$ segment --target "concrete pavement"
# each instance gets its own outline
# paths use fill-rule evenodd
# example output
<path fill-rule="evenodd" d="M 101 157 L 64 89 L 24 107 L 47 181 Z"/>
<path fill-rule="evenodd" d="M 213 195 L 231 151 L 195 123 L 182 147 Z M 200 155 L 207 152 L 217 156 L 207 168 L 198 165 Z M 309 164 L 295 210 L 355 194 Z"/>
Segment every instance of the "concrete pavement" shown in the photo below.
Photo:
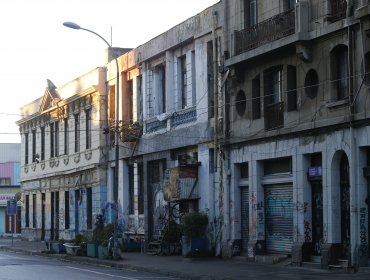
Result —
<path fill-rule="evenodd" d="M 68 261 L 98 265 L 104 265 L 122 269 L 127 269 L 143 271 L 154 272 L 164 275 L 178 277 L 186 279 L 207 279 L 222 280 L 257 279 L 300 279 L 336 279 L 340 278 L 344 279 L 348 279 L 348 273 L 311 268 L 299 267 L 291 266 L 289 260 L 276 264 L 259 264 L 251 262 L 247 262 L 244 258 L 236 258 L 231 260 L 227 260 L 219 258 L 203 258 L 191 259 L 180 256 L 166 256 L 148 255 L 144 253 L 136 252 L 129 252 L 123 253 L 123 259 L 118 261 L 77 256 L 73 256 L 65 254 L 48 254 L 46 246 L 44 242 L 36 241 L 26 241 L 19 238 L 14 239 L 12 243 L 12 238 L 0 238 L 0 250 L 36 255 L 51 258 L 57 258 Z M 360 267 L 360 271 L 351 275 L 350 279 L 370 279 L 370 269 L 366 268 L 362 269 Z"/>

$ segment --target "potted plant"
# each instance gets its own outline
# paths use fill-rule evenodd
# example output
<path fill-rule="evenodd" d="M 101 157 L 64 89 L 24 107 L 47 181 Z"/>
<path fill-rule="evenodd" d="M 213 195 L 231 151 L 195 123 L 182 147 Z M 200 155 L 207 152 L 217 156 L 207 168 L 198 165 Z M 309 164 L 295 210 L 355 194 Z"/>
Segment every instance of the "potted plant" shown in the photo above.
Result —
<path fill-rule="evenodd" d="M 113 235 L 114 231 L 114 225 L 112 224 L 106 224 L 103 229 L 100 233 L 98 237 L 99 238 L 98 243 L 98 258 L 107 258 L 108 256 L 108 248 L 109 242 Z"/>
<path fill-rule="evenodd" d="M 98 247 L 100 242 L 102 242 L 101 237 L 104 227 L 104 220 L 102 215 L 98 214 L 95 218 L 95 224 L 94 222 L 95 227 L 93 231 L 92 236 L 86 243 L 86 255 L 89 257 L 98 257 Z"/>
<path fill-rule="evenodd" d="M 65 243 L 64 244 L 64 245 L 66 249 L 66 253 L 72 255 L 76 255 L 85 256 L 86 254 L 86 247 L 87 237 L 83 235 L 79 234 L 77 234 L 74 239 L 69 242 Z"/>
<path fill-rule="evenodd" d="M 208 215 L 204 213 L 192 212 L 194 213 L 189 213 L 184 216 L 182 223 L 182 235 L 183 233 L 182 242 L 182 254 L 184 257 L 193 256 L 199 256 L 204 254 L 207 250 L 207 244 L 206 231 L 208 224 Z"/>

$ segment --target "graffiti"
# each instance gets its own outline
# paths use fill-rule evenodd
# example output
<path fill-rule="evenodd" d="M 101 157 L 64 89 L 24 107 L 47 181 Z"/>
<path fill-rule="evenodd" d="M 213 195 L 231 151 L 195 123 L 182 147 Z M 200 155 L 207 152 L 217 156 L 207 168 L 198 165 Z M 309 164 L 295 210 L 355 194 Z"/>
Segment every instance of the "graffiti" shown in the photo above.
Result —
<path fill-rule="evenodd" d="M 320 240 L 314 243 L 314 251 L 315 255 L 321 255 L 321 251 L 323 243 L 323 239 L 321 238 Z"/>
<path fill-rule="evenodd" d="M 360 208 L 360 250 L 360 256 L 366 256 L 367 254 L 367 250 L 368 246 L 367 241 L 367 229 L 365 225 L 366 221 L 366 209 L 367 208 L 364 207 Z"/>
<path fill-rule="evenodd" d="M 312 241 L 311 234 L 312 233 L 310 224 L 309 222 L 305 220 L 304 223 L 304 238 L 305 242 L 310 242 Z"/>
<path fill-rule="evenodd" d="M 322 192 L 317 192 L 313 194 L 314 205 L 315 205 L 317 210 L 322 210 L 323 206 L 323 197 Z"/>
<path fill-rule="evenodd" d="M 326 224 L 324 224 L 323 229 L 323 244 L 329 243 L 328 242 L 328 225 Z"/>
<path fill-rule="evenodd" d="M 269 196 L 266 201 L 266 215 L 273 216 L 277 216 L 287 218 L 292 218 L 293 216 L 292 205 L 293 207 L 292 199 L 288 198 L 286 199 L 282 199 L 284 198 L 277 199 L 274 197 Z"/>
<path fill-rule="evenodd" d="M 301 203 L 303 202 L 297 202 L 295 205 L 295 207 L 297 211 L 297 212 L 302 213 L 306 213 L 307 211 L 308 204 L 307 202 Z"/>
<path fill-rule="evenodd" d="M 61 226 L 64 225 L 64 210 L 65 209 L 61 208 L 58 216 L 57 219 L 59 219 L 59 222 Z"/>

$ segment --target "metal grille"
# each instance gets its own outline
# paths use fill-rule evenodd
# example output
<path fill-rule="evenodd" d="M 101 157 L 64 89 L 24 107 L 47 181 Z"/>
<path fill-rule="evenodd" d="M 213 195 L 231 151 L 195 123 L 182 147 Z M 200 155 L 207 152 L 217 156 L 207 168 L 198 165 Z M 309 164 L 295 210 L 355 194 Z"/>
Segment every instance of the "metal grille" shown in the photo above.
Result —
<path fill-rule="evenodd" d="M 291 253 L 293 238 L 293 200 L 292 185 L 273 185 L 265 187 L 265 210 L 266 242 L 266 249 L 267 253 Z"/>

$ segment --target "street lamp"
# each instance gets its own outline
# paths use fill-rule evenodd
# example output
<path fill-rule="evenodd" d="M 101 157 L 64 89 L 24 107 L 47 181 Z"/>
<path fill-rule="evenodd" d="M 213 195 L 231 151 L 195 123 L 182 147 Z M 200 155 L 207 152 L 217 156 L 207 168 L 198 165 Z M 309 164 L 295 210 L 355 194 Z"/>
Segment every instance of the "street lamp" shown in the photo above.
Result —
<path fill-rule="evenodd" d="M 115 94 L 116 100 L 116 111 L 115 115 L 116 117 L 114 130 L 115 134 L 115 167 L 113 185 L 113 194 L 115 206 L 115 211 L 114 234 L 113 238 L 114 242 L 113 253 L 113 258 L 116 259 L 120 258 L 118 251 L 118 228 L 117 230 L 118 222 L 118 179 L 119 157 L 119 67 L 117 58 L 114 58 L 116 63 L 116 90 Z M 113 48 L 110 43 L 99 34 L 91 30 L 82 27 L 75 23 L 71 22 L 65 22 L 62 24 L 66 27 L 78 30 L 83 30 L 91 33 L 97 36 L 101 39 L 107 44 L 109 49 Z"/>

